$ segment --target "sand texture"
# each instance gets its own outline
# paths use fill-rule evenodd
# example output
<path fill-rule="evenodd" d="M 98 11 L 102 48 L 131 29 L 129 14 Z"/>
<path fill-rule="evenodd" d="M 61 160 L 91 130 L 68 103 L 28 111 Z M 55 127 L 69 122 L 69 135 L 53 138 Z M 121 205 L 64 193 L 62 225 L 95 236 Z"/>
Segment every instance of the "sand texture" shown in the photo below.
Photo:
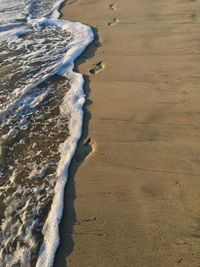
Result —
<path fill-rule="evenodd" d="M 200 2 L 193 0 L 120 0 L 114 2 L 106 0 L 69 0 L 63 8 L 63 18 L 84 23 L 92 26 L 96 37 L 95 41 L 76 62 L 76 70 L 84 74 L 87 99 L 85 110 L 84 134 L 71 167 L 69 181 L 66 192 L 64 217 L 61 224 L 61 244 L 56 257 L 56 267 L 68 266 L 73 267 L 144 267 L 176 267 L 200 267 L 200 12 Z"/>

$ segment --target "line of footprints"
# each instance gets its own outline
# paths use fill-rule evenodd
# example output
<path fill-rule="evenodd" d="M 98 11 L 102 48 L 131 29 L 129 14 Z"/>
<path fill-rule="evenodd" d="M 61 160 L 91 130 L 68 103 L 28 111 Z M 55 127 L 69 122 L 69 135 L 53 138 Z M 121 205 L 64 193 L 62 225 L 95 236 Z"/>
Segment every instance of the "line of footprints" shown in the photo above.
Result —
<path fill-rule="evenodd" d="M 83 143 L 79 145 L 76 154 L 76 162 L 79 163 L 83 162 L 87 157 L 95 151 L 95 147 L 96 147 L 95 141 L 90 138 L 87 138 Z M 95 63 L 93 68 L 89 71 L 92 75 L 96 74 L 101 71 L 105 68 L 105 64 L 103 61 L 99 61 L 101 62 Z M 106 24 L 109 26 L 111 26 L 119 22 L 117 18 L 112 18 L 114 19 Z M 115 3 L 111 3 L 113 4 L 109 4 L 109 8 L 113 11 L 117 8 L 117 4 Z M 87 221 L 93 221 L 97 218 L 93 217 L 95 218 L 91 220 L 84 220 Z"/>
<path fill-rule="evenodd" d="M 107 26 L 108 24 L 108 26 L 112 26 L 119 22 L 120 21 L 116 18 L 113 18 L 112 21 L 108 22 Z M 117 4 L 115 3 L 112 4 L 111 5 L 110 3 L 109 8 L 114 11 L 115 10 L 117 9 Z"/>
<path fill-rule="evenodd" d="M 96 74 L 101 71 L 105 68 L 105 63 L 103 61 L 99 61 L 101 62 L 96 63 L 93 68 L 89 71 L 92 74 Z M 109 22 L 107 24 L 108 26 L 112 26 L 119 22 L 119 21 L 116 17 L 114 18 Z M 109 4 L 109 8 L 113 11 L 117 9 L 117 4 L 115 3 L 111 3 L 113 4 Z"/>

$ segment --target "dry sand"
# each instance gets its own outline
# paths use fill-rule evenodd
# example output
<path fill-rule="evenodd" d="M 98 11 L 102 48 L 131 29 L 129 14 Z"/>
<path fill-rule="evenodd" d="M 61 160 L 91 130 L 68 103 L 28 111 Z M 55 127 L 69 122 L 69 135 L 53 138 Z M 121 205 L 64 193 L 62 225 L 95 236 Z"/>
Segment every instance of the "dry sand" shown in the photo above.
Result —
<path fill-rule="evenodd" d="M 115 5 L 107 0 L 68 0 L 63 9 L 63 18 L 92 25 L 97 39 L 76 62 L 76 70 L 84 74 L 86 82 L 85 89 L 88 98 L 86 108 L 84 134 L 70 171 L 70 177 L 66 192 L 64 217 L 61 226 L 61 245 L 57 253 L 55 266 L 84 267 L 110 267 L 140 266 L 171 267 L 175 266 L 194 267 L 200 266 L 200 12 L 200 2 L 192 0 L 117 0 Z M 91 138 L 88 143 L 95 142 L 93 153 L 82 162 L 83 156 L 92 151 L 84 143 L 87 136 Z M 99 61 L 102 61 L 91 74 L 90 71 Z M 105 69 L 96 73 L 101 67 Z"/>

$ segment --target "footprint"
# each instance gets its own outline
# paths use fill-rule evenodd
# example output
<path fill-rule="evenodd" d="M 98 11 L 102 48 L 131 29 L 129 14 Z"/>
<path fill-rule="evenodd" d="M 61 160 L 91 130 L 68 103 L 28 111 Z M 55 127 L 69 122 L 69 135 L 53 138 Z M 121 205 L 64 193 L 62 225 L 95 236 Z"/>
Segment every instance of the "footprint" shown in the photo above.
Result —
<path fill-rule="evenodd" d="M 99 62 L 96 64 L 95 64 L 94 68 L 92 68 L 89 72 L 92 74 L 96 74 L 105 68 L 105 66 L 104 62 L 101 61 Z"/>
<path fill-rule="evenodd" d="M 179 264 L 182 262 L 183 258 L 182 257 L 176 262 Z"/>
<path fill-rule="evenodd" d="M 191 19 L 193 20 L 197 20 L 197 18 L 198 18 L 196 13 L 194 11 L 190 16 Z"/>
<path fill-rule="evenodd" d="M 78 148 L 76 157 L 76 161 L 80 163 L 81 162 L 95 150 L 95 143 L 93 139 L 89 138 L 82 144 L 80 144 L 80 146 Z"/>
<path fill-rule="evenodd" d="M 109 21 L 107 25 L 109 26 L 112 26 L 120 21 L 116 18 L 112 18 L 114 19 L 110 22 Z"/>
<path fill-rule="evenodd" d="M 115 10 L 117 8 L 117 4 L 115 3 L 111 4 L 109 6 L 111 10 Z"/>
<path fill-rule="evenodd" d="M 96 221 L 96 217 L 94 215 L 93 217 L 85 219 L 82 219 L 81 222 L 92 222 Z"/>

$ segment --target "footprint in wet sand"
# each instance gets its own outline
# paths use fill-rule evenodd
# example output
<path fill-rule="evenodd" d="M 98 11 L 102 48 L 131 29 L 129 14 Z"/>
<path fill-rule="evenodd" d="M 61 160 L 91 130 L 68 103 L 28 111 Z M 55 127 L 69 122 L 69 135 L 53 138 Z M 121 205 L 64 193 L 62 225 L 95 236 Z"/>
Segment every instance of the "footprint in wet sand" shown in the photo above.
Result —
<path fill-rule="evenodd" d="M 119 22 L 120 21 L 116 18 L 113 18 L 113 20 L 107 23 L 109 24 L 106 25 L 111 26 L 112 26 Z"/>
<path fill-rule="evenodd" d="M 89 72 L 92 74 L 96 74 L 105 68 L 105 66 L 104 62 L 101 61 L 96 64 L 95 65 Z"/>
<path fill-rule="evenodd" d="M 76 157 L 76 161 L 79 163 L 85 160 L 95 149 L 95 141 L 90 138 L 88 138 L 82 145 L 81 143 L 77 150 Z"/>
<path fill-rule="evenodd" d="M 111 10 L 115 10 L 117 8 L 117 4 L 115 3 L 110 4 L 109 6 Z"/>

